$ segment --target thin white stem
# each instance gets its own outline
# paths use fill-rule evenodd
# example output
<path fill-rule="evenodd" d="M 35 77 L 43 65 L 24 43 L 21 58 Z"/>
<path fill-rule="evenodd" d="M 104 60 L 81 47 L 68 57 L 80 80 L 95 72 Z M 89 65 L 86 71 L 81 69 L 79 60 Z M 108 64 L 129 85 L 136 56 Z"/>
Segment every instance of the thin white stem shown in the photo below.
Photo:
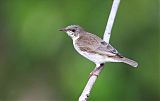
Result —
<path fill-rule="evenodd" d="M 114 0 L 112 6 L 112 7 L 108 21 L 106 27 L 103 39 L 105 41 L 108 43 L 109 43 L 109 41 L 111 33 L 112 28 L 115 18 L 117 11 L 119 6 L 120 0 Z M 90 77 L 81 95 L 79 98 L 79 101 L 87 101 L 88 98 L 90 94 L 90 92 L 92 88 L 95 83 L 96 80 L 103 68 L 103 65 L 102 67 L 95 72 L 95 74 L 98 76 L 93 75 Z M 95 70 L 98 66 L 99 67 L 97 64 Z"/>
<path fill-rule="evenodd" d="M 115 15 L 116 17 L 117 11 L 119 6 L 120 0 L 114 0 L 113 3 L 111 11 L 109 17 L 106 27 L 103 38 L 103 40 L 107 42 L 108 44 L 109 42 L 111 33 L 113 24 L 115 20 Z"/>
<path fill-rule="evenodd" d="M 83 91 L 80 97 L 79 96 L 79 101 L 87 101 L 88 98 L 91 90 L 93 86 L 94 85 L 97 78 L 101 71 L 102 71 L 103 67 L 103 65 L 100 69 L 93 73 L 96 75 L 91 75 L 91 76 L 88 81 L 88 82 Z M 99 66 L 101 65 L 97 65 L 95 68 L 95 71 Z"/>

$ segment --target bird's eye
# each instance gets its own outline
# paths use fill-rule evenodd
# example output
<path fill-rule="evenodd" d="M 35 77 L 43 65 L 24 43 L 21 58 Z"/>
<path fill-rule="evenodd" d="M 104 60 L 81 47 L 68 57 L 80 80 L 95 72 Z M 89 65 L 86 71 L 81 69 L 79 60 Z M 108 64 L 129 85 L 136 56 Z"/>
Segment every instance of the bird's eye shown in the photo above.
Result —
<path fill-rule="evenodd" d="M 70 31 L 74 32 L 77 30 L 73 29 Z"/>

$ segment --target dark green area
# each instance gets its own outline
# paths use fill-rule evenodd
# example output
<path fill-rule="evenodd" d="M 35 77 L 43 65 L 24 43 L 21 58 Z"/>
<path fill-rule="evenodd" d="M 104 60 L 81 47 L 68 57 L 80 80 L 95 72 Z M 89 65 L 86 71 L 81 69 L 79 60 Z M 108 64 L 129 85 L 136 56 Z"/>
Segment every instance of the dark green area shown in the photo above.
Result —
<path fill-rule="evenodd" d="M 0 2 L 0 101 L 77 101 L 77 100 L 85 85 L 88 79 L 88 75 L 93 69 L 95 65 L 91 62 L 81 56 L 74 50 L 71 39 L 64 33 L 57 31 L 61 28 L 73 24 L 78 24 L 88 31 L 96 34 L 101 37 L 103 36 L 107 20 L 112 4 L 112 0 L 4 0 Z M 159 43 L 159 37 L 158 28 L 159 20 L 158 1 L 154 0 L 121 0 L 121 2 L 113 29 L 110 42 L 115 47 L 125 56 L 138 61 L 139 65 L 138 69 L 133 68 L 128 65 L 121 63 L 109 63 L 105 65 L 105 68 L 99 77 L 90 95 L 89 101 L 160 101 L 160 68 L 159 64 L 160 60 L 160 54 L 158 49 Z"/>

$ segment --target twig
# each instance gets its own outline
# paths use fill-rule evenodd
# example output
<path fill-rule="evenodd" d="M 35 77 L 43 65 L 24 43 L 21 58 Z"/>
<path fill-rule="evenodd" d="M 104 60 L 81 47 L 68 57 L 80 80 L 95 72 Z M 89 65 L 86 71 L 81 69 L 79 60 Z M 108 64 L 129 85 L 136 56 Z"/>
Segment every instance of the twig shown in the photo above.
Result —
<path fill-rule="evenodd" d="M 113 3 L 112 7 L 108 21 L 106 27 L 103 38 L 103 40 L 107 42 L 108 44 L 109 42 L 110 37 L 112 29 L 112 28 L 115 18 L 115 17 L 117 13 L 118 8 L 119 6 L 120 0 L 114 0 Z"/>
<path fill-rule="evenodd" d="M 103 38 L 103 40 L 107 42 L 108 44 L 109 42 L 109 41 L 111 33 L 112 28 L 115 18 L 117 11 L 119 6 L 120 0 L 114 0 L 113 2 L 111 11 L 109 17 L 106 27 Z M 103 67 L 102 65 L 100 69 L 96 71 L 96 76 L 94 75 L 91 76 L 88 81 L 80 97 L 79 96 L 79 101 L 87 101 L 88 98 L 90 94 L 90 92 L 93 86 L 94 85 L 97 78 L 101 71 L 102 71 Z M 99 67 L 100 66 L 96 66 L 95 69 Z"/>

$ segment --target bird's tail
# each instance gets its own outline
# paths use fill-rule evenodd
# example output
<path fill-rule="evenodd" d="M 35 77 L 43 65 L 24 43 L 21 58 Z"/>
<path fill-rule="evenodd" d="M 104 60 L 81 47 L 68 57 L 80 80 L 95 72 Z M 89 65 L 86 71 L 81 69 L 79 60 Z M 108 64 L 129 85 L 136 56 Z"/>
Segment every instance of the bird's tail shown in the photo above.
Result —
<path fill-rule="evenodd" d="M 137 67 L 138 65 L 139 64 L 135 61 L 124 57 L 120 60 L 122 60 L 122 62 L 130 65 L 134 67 Z"/>

